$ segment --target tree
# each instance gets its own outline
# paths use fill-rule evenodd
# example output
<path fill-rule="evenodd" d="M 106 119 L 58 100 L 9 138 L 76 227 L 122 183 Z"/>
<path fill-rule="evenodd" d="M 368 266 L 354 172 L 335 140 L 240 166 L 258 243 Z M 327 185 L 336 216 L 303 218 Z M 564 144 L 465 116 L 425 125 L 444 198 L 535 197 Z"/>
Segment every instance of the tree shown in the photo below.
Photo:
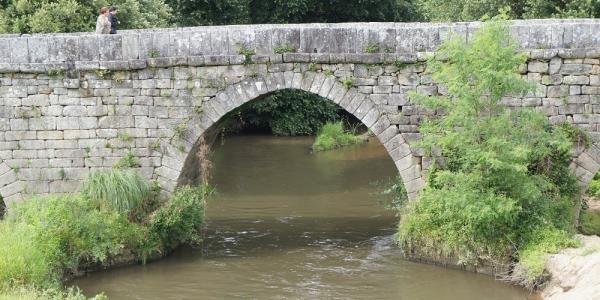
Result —
<path fill-rule="evenodd" d="M 220 25 L 239 24 L 246 24 L 250 23 L 249 15 L 248 0 L 204 0 L 200 1 L 190 0 L 167 0 L 167 3 L 174 9 L 178 26 Z"/>
<path fill-rule="evenodd" d="M 594 17 L 599 15 L 600 9 L 600 1 L 578 0 L 526 0 L 524 1 L 514 0 L 419 0 L 416 5 L 426 20 L 435 21 L 471 21 L 478 20 L 485 16 L 494 16 L 501 10 L 508 9 L 509 14 L 512 18 L 519 19 L 542 18 L 549 18 Z"/>
<path fill-rule="evenodd" d="M 119 7 L 119 18 L 121 22 L 121 29 L 137 28 L 166 27 L 170 25 L 171 17 L 171 8 L 161 0 L 118 0 L 110 2 L 106 0 L 84 0 L 80 1 L 72 0 L 6 0 L 0 3 L 0 33 L 36 33 L 59 32 L 82 32 L 94 30 L 99 8 L 111 5 Z"/>
<path fill-rule="evenodd" d="M 202 1 L 184 0 L 169 0 L 168 3 L 174 8 L 178 15 L 178 25 L 185 26 L 233 24 L 291 23 L 330 22 L 389 22 L 414 20 L 418 19 L 412 0 L 280 0 L 206 0 Z"/>
<path fill-rule="evenodd" d="M 419 145 L 430 155 L 437 154 L 436 163 L 429 172 L 428 185 L 415 202 L 409 203 L 401 218 L 399 238 L 406 247 L 433 247 L 451 255 L 456 255 L 464 261 L 473 262 L 482 257 L 507 259 L 516 256 L 533 268 L 534 279 L 540 274 L 539 259 L 551 244 L 556 249 L 560 246 L 571 244 L 567 234 L 571 228 L 573 199 L 579 192 L 574 175 L 569 171 L 572 125 L 551 126 L 544 115 L 527 109 L 511 110 L 501 104 L 504 97 L 522 95 L 533 88 L 518 74 L 518 66 L 526 62 L 526 56 L 517 53 L 516 43 L 510 40 L 508 29 L 495 21 L 477 32 L 469 45 L 456 38 L 443 44 L 434 58 L 427 65 L 435 81 L 447 87 L 448 95 L 432 97 L 416 96 L 415 100 L 428 109 L 447 112 L 444 116 L 428 118 L 420 127 L 422 138 Z"/>

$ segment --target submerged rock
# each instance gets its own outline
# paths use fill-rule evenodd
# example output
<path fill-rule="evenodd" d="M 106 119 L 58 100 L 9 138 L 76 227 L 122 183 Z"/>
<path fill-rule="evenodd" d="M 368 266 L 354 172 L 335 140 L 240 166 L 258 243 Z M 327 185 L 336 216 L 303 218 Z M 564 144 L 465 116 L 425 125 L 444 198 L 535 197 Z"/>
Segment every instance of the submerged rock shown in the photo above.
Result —
<path fill-rule="evenodd" d="M 600 299 L 600 237 L 596 236 L 588 236 L 578 235 L 577 238 L 582 242 L 582 246 L 574 249 L 572 248 L 563 250 L 557 254 L 550 255 L 546 263 L 546 269 L 551 273 L 551 279 L 547 284 L 542 293 L 543 299 L 550 300 L 596 300 Z"/>

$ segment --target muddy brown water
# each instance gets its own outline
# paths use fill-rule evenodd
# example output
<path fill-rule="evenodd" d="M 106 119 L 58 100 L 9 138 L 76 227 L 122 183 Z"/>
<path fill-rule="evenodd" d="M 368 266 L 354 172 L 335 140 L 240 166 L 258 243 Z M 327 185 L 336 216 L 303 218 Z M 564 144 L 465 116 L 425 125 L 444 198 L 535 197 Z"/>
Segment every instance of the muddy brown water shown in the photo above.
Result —
<path fill-rule="evenodd" d="M 142 266 L 134 266 L 90 274 L 73 282 L 89 295 L 103 292 L 112 299 L 422 299 L 469 299 L 510 300 L 538 298 L 519 288 L 494 280 L 490 277 L 441 267 L 410 262 L 403 259 L 393 237 L 398 221 L 392 211 L 385 210 L 373 195 L 382 188 L 371 183 L 392 178 L 397 174 L 394 165 L 381 144 L 375 141 L 334 151 L 311 154 L 309 150 L 313 138 L 282 138 L 267 136 L 241 136 L 227 138 L 223 145 L 216 147 L 214 155 L 213 183 L 219 192 L 208 204 L 205 242 L 200 249 L 181 249 L 165 259 Z"/>

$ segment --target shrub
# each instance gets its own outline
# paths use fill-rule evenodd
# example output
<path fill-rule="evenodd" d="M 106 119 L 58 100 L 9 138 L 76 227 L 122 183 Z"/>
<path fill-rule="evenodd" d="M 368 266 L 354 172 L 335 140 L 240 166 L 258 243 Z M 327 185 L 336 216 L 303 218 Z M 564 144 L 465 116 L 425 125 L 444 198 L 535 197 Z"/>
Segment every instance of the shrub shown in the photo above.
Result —
<path fill-rule="evenodd" d="M 72 32 L 93 31 L 99 7 L 114 5 L 119 7 L 119 15 L 123 21 L 119 28 L 125 29 L 138 28 L 165 27 L 170 24 L 172 9 L 162 0 L 129 1 L 125 0 L 110 1 L 102 0 L 54 0 L 50 1 L 0 1 L 0 33 L 37 33 L 60 32 Z"/>
<path fill-rule="evenodd" d="M 591 181 L 590 181 L 588 189 L 588 194 L 591 196 L 595 197 L 600 198 L 600 173 L 597 173 Z"/>
<path fill-rule="evenodd" d="M 531 85 L 524 81 L 518 73 L 518 67 L 527 59 L 518 53 L 514 43 L 510 42 L 507 29 L 499 22 L 486 23 L 468 45 L 457 39 L 444 43 L 439 50 L 444 60 L 433 59 L 427 64 L 434 80 L 448 87 L 448 96 L 431 97 L 416 95 L 414 100 L 430 109 L 443 108 L 447 113 L 444 117 L 427 119 L 420 127 L 422 138 L 419 144 L 429 156 L 441 151 L 444 163 L 435 163 L 429 174 L 428 185 L 416 201 L 408 204 L 399 227 L 399 238 L 403 246 L 418 245 L 433 245 L 448 255 L 457 256 L 465 263 L 476 263 L 478 258 L 489 257 L 506 261 L 515 256 L 533 262 L 529 264 L 530 278 L 534 278 L 541 273 L 533 258 L 571 243 L 568 237 L 572 224 L 573 199 L 579 192 L 575 178 L 568 168 L 572 143 L 570 131 L 565 126 L 551 127 L 544 115 L 525 109 L 511 111 L 500 103 L 506 95 L 519 95 L 531 90 Z"/>
<path fill-rule="evenodd" d="M 84 183 L 81 191 L 83 195 L 92 200 L 98 207 L 110 210 L 115 210 L 122 213 L 128 213 L 133 210 L 140 209 L 143 202 L 151 195 L 149 183 L 136 172 L 132 170 L 123 170 L 114 169 L 110 170 L 102 170 L 91 173 Z"/>
<path fill-rule="evenodd" d="M 79 291 L 71 290 L 63 291 L 61 283 L 63 279 L 79 273 L 81 267 L 93 265 L 109 265 L 122 259 L 145 261 L 147 257 L 172 249 L 184 243 L 195 243 L 201 240 L 200 230 L 204 217 L 204 201 L 213 191 L 207 187 L 192 188 L 186 187 L 178 190 L 170 201 L 166 202 L 151 215 L 145 214 L 139 220 L 123 213 L 125 206 L 114 204 L 110 198 L 121 192 L 121 201 L 136 203 L 149 193 L 135 190 L 144 190 L 148 184 L 132 171 L 111 170 L 93 173 L 86 184 L 86 195 L 77 194 L 33 198 L 15 205 L 0 223 L 0 295 L 0 299 L 86 299 Z M 153 210 L 157 202 L 146 210 Z M 101 294 L 95 299 L 105 299 Z M 139 200 L 127 200 L 134 197 Z"/>
<path fill-rule="evenodd" d="M 364 142 L 363 138 L 362 138 L 344 130 L 342 122 L 329 123 L 326 123 L 320 130 L 312 147 L 313 151 L 323 151 L 330 150 L 341 147 L 359 143 Z"/>
<path fill-rule="evenodd" d="M 563 248 L 572 247 L 577 247 L 581 244 L 572 238 L 569 232 L 552 227 L 541 227 L 533 230 L 526 244 L 522 246 L 518 253 L 520 263 L 525 269 L 526 279 L 526 284 L 534 287 L 539 285 L 544 279 L 548 275 L 545 270 L 546 254 L 554 254 Z"/>
<path fill-rule="evenodd" d="M 151 217 L 149 224 L 150 231 L 158 237 L 162 244 L 164 249 L 169 250 L 182 244 L 193 244 L 201 241 L 201 228 L 204 218 L 204 207 L 206 199 L 214 191 L 209 187 L 203 186 L 192 188 L 194 187 L 185 186 L 176 190 L 172 198 L 156 211 Z"/>
<path fill-rule="evenodd" d="M 94 203 L 88 199 L 77 195 L 34 198 L 18 204 L 8 213 L 6 219 L 0 223 L 0 237 L 3 242 L 0 246 L 0 260 L 3 264 L 0 270 L 0 285 L 9 284 L 34 285 L 41 288 L 56 287 L 65 274 L 76 273 L 80 265 L 94 263 L 108 263 L 111 258 L 138 244 L 142 236 L 140 226 L 128 222 L 126 217 L 115 211 L 97 210 Z"/>
<path fill-rule="evenodd" d="M 583 234 L 590 235 L 596 235 L 600 236 L 600 211 L 592 211 L 586 210 L 581 212 L 580 226 L 580 230 Z"/>
<path fill-rule="evenodd" d="M 87 199 L 78 195 L 61 196 L 31 199 L 17 206 L 7 221 L 26 223 L 36 231 L 37 239 L 40 243 L 57 247 L 50 247 L 46 254 L 54 261 L 58 262 L 60 267 L 74 270 L 83 262 L 104 263 L 108 261 L 109 257 L 119 254 L 122 249 L 135 243 L 139 237 L 139 228 L 134 224 L 129 223 L 127 219 L 118 212 L 110 210 L 99 210 L 95 209 L 94 203 Z"/>
<path fill-rule="evenodd" d="M 52 273 L 56 270 L 50 263 L 44 252 L 49 249 L 42 249 L 36 241 L 36 232 L 29 225 L 22 223 L 9 224 L 4 221 L 0 223 L 0 256 L 0 285 L 12 286 L 27 283 L 35 283 L 41 286 L 54 285 L 58 284 L 58 278 Z M 49 250 L 54 252 L 55 250 Z"/>
<path fill-rule="evenodd" d="M 298 90 L 285 90 L 273 94 L 263 99 L 249 102 L 228 115 L 228 124 L 226 126 L 230 131 L 243 130 L 263 130 L 268 131 L 277 136 L 291 136 L 314 135 L 327 122 L 343 119 L 345 116 L 338 106 L 333 102 L 313 94 Z"/>

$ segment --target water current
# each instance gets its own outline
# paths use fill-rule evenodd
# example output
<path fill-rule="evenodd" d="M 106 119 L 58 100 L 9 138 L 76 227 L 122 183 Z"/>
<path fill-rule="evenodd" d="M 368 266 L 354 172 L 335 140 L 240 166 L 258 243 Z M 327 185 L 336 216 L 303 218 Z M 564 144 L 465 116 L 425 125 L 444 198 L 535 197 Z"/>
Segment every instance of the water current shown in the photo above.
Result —
<path fill-rule="evenodd" d="M 112 299 L 375 299 L 522 300 L 535 298 L 526 291 L 486 276 L 435 266 L 410 262 L 403 259 L 393 237 L 397 226 L 397 218 L 393 211 L 384 209 L 375 194 L 382 189 L 381 183 L 394 178 L 396 173 L 393 162 L 378 141 L 328 152 L 310 153 L 311 138 L 288 138 L 257 135 L 230 137 L 214 149 L 212 181 L 218 192 L 208 204 L 205 240 L 199 249 L 183 248 L 162 260 L 145 265 L 121 268 L 109 271 L 92 273 L 74 282 L 89 295 L 103 292 Z"/>

